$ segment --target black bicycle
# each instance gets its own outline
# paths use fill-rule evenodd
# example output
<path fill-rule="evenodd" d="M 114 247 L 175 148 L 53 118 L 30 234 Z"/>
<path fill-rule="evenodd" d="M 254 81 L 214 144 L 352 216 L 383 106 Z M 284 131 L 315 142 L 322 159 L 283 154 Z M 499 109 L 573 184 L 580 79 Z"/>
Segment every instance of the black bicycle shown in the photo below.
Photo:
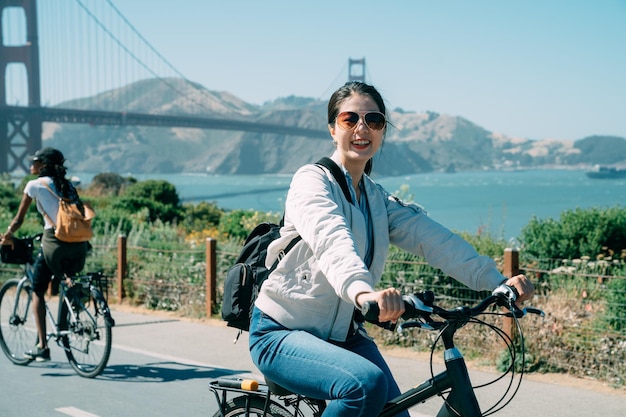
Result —
<path fill-rule="evenodd" d="M 430 360 L 431 364 L 431 377 L 427 380 L 401 394 L 387 403 L 378 417 L 389 417 L 434 397 L 442 397 L 445 401 L 436 417 L 479 417 L 492 414 L 502 409 L 512 400 L 520 386 L 524 367 L 517 371 L 519 358 L 524 365 L 524 340 L 519 319 L 530 313 L 544 316 L 541 310 L 529 307 L 520 310 L 515 303 L 518 293 L 511 287 L 503 285 L 494 290 L 491 294 L 473 307 L 463 306 L 449 310 L 435 304 L 435 294 L 429 291 L 403 297 L 406 310 L 402 317 L 405 321 L 397 327 L 398 333 L 410 328 L 418 328 L 438 332 L 432 344 Z M 321 416 L 326 406 L 325 401 L 310 398 L 290 392 L 269 381 L 260 384 L 255 381 L 227 378 L 223 378 L 208 383 L 220 407 L 213 417 L 259 416 L 276 417 L 288 417 Z M 501 380 L 505 375 L 510 374 L 510 380 L 504 393 L 494 406 L 482 412 L 475 393 L 476 386 L 472 384 L 464 358 L 454 343 L 455 333 L 469 323 L 476 323 L 490 327 L 503 341 L 511 360 L 507 370 L 497 379 Z M 513 338 L 500 328 L 477 318 L 481 315 L 491 315 L 511 317 L 516 325 L 517 337 Z M 445 370 L 436 375 L 433 369 L 433 359 L 438 343 L 443 343 L 444 351 Z M 367 321 L 376 323 L 378 315 L 377 303 L 367 303 L 361 311 Z M 514 383 L 517 372 L 518 382 Z"/>
<path fill-rule="evenodd" d="M 47 333 L 47 340 L 54 339 L 64 351 L 71 366 L 81 377 L 92 378 L 100 374 L 106 366 L 111 352 L 112 340 L 112 328 L 115 324 L 105 298 L 107 278 L 99 271 L 69 278 L 61 281 L 56 308 L 56 316 L 52 313 L 51 300 L 46 301 L 46 314 L 52 331 Z M 0 289 L 0 346 L 10 361 L 17 365 L 27 365 L 33 360 L 23 356 L 25 352 L 39 342 L 31 308 L 32 294 L 32 271 L 33 267 L 32 250 L 35 241 L 41 240 L 41 233 L 34 236 L 20 239 L 20 247 L 27 247 L 31 255 L 17 257 L 25 262 L 16 262 L 24 265 L 23 277 L 7 280 Z"/>

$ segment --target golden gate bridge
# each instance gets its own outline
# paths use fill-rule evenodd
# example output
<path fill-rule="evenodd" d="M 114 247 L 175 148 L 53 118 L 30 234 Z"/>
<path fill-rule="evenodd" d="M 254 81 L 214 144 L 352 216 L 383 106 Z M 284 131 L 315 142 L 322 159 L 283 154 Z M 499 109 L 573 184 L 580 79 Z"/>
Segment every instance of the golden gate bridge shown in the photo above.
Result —
<path fill-rule="evenodd" d="M 0 173 L 28 172 L 28 156 L 42 147 L 43 123 L 75 123 L 75 124 L 130 126 L 182 127 L 183 128 L 216 129 L 327 139 L 328 131 L 216 116 L 205 106 L 197 93 L 183 98 L 188 102 L 180 106 L 178 112 L 164 111 L 158 114 L 128 111 L 129 104 L 138 98 L 124 95 L 127 90 L 119 88 L 143 79 L 157 79 L 178 94 L 186 95 L 172 81 L 175 77 L 189 81 L 149 43 L 119 11 L 110 0 L 36 1 L 36 0 L 0 0 Z M 84 101 L 77 99 L 117 89 L 121 91 L 117 108 L 99 108 L 97 103 L 85 108 Z M 365 59 L 349 59 L 348 80 L 365 80 Z M 78 61 L 63 59 L 70 52 Z M 180 112 L 180 107 L 189 109 L 187 113 Z"/>

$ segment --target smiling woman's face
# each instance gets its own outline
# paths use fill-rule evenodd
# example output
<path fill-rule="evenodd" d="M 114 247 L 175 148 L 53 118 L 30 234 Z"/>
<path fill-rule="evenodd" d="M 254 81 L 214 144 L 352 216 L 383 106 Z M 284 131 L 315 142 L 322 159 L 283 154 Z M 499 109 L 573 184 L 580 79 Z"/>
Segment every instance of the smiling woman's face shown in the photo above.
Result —
<path fill-rule="evenodd" d="M 329 125 L 329 131 L 336 145 L 342 163 L 348 170 L 355 169 L 363 171 L 367 161 L 373 157 L 381 146 L 384 133 L 384 129 L 376 130 L 371 129 L 365 122 L 364 115 L 369 112 L 381 112 L 374 100 L 370 96 L 353 94 L 342 103 L 339 108 L 339 115 L 343 112 L 353 112 L 359 114 L 359 119 L 356 125 L 351 129 L 346 129 L 336 122 L 333 124 Z"/>

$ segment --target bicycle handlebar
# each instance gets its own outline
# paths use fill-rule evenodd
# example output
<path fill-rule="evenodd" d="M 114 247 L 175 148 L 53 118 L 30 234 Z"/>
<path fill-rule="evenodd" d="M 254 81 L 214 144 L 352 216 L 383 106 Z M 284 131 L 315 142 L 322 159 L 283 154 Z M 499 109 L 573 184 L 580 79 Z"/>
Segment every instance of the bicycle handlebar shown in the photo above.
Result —
<path fill-rule="evenodd" d="M 504 315 L 520 318 L 528 314 L 536 314 L 544 316 L 543 311 L 530 307 L 526 307 L 521 309 L 515 304 L 518 294 L 515 288 L 503 284 L 498 287 L 488 296 L 473 307 L 463 306 L 448 310 L 434 304 L 435 296 L 432 291 L 426 291 L 410 295 L 404 295 L 402 298 L 405 305 L 405 311 L 402 316 L 403 319 L 408 320 L 416 318 L 420 318 L 425 319 L 427 323 L 432 323 L 435 321 L 430 317 L 433 313 L 445 320 L 452 321 L 457 321 L 466 320 L 483 313 L 489 306 L 496 305 L 506 308 L 510 311 Z M 378 305 L 375 301 L 367 301 L 361 308 L 361 312 L 366 321 L 374 323 L 378 323 L 379 310 Z"/>

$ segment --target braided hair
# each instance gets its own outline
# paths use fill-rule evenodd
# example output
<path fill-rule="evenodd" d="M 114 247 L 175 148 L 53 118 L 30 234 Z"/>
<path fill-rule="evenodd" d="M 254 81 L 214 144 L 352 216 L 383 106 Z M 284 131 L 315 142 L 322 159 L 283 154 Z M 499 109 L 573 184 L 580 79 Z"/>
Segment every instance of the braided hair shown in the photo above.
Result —
<path fill-rule="evenodd" d="M 67 171 L 64 165 L 65 159 L 61 152 L 53 148 L 47 147 L 35 153 L 34 160 L 40 160 L 43 164 L 38 177 L 47 176 L 51 178 L 55 188 L 62 198 L 66 199 L 73 203 L 77 204 L 81 212 L 84 214 L 84 207 L 73 184 L 66 178 Z"/>

